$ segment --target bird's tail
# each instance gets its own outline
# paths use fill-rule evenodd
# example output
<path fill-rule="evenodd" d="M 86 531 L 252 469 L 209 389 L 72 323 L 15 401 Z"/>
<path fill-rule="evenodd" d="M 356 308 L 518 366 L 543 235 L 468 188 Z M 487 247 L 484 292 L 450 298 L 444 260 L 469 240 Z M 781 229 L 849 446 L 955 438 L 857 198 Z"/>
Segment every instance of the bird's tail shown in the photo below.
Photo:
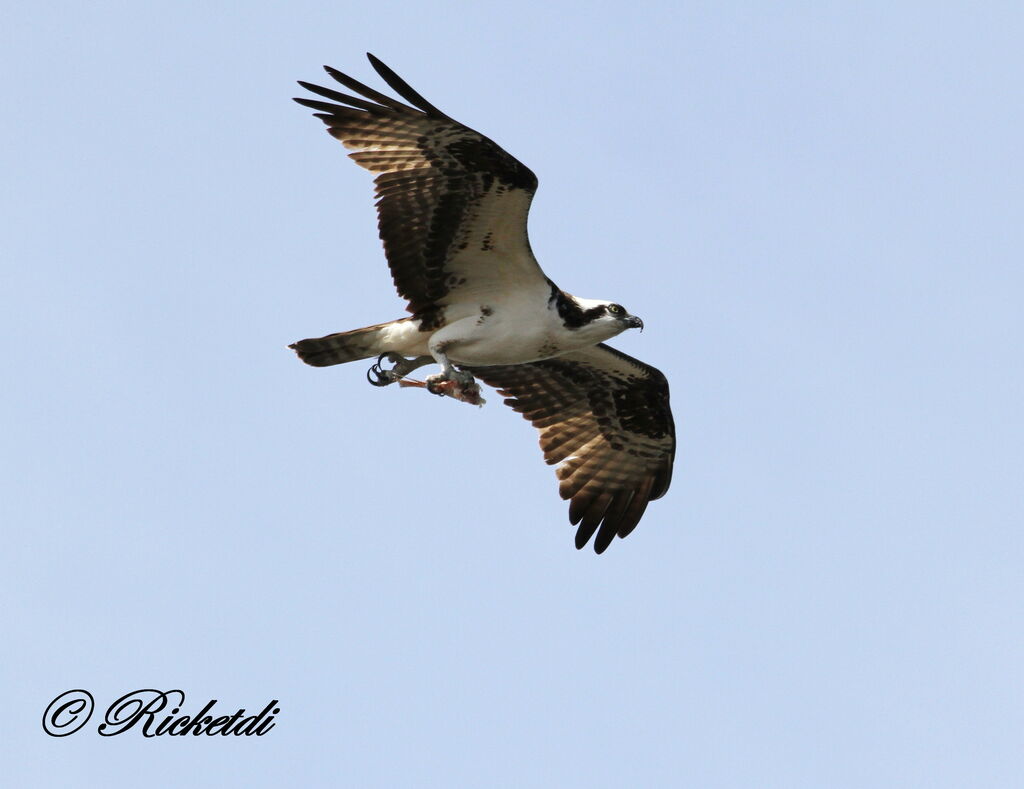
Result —
<path fill-rule="evenodd" d="M 333 334 L 318 338 L 304 339 L 290 345 L 302 361 L 312 366 L 323 367 L 369 358 L 378 355 L 388 349 L 382 346 L 385 332 L 398 324 L 411 320 L 409 317 L 400 320 Z"/>

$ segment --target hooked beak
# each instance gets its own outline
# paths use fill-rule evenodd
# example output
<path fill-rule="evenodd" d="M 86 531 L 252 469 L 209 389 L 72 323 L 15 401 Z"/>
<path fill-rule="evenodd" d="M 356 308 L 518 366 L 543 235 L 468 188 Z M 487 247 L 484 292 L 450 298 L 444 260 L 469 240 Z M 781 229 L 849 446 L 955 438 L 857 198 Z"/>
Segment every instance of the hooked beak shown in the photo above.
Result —
<path fill-rule="evenodd" d="M 628 328 L 639 328 L 642 332 L 644 327 L 644 323 L 639 317 L 635 316 L 630 316 L 625 319 Z"/>

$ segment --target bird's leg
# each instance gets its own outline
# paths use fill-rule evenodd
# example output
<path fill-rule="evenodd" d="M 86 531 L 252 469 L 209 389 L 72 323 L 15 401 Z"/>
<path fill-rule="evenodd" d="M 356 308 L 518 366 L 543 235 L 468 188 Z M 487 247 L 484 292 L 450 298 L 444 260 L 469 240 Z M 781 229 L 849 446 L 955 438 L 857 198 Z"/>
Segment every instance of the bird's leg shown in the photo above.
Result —
<path fill-rule="evenodd" d="M 426 380 L 428 390 L 436 394 L 443 394 L 444 392 L 435 391 L 437 386 L 446 382 L 453 382 L 461 386 L 466 386 L 475 383 L 475 379 L 471 373 L 457 370 L 442 350 L 435 350 L 433 353 L 435 361 L 443 367 L 441 373 L 429 376 Z"/>
<path fill-rule="evenodd" d="M 416 369 L 434 362 L 434 358 L 428 355 L 412 358 L 407 358 L 395 352 L 385 352 L 378 357 L 377 361 L 367 372 L 368 381 L 375 386 L 385 386 L 400 380 Z M 381 368 L 381 363 L 385 358 L 395 365 L 390 369 Z"/>

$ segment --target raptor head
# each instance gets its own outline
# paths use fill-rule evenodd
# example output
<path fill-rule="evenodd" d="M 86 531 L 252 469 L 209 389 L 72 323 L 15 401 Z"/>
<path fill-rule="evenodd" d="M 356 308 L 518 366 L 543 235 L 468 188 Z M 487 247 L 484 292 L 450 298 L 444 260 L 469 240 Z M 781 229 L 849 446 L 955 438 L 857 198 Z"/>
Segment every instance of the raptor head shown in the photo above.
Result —
<path fill-rule="evenodd" d="M 566 309 L 563 314 L 563 319 L 567 328 L 577 333 L 585 335 L 596 343 L 609 339 L 630 328 L 643 328 L 643 322 L 639 317 L 632 315 L 620 304 L 609 301 L 569 297 L 571 301 L 571 309 Z"/>
<path fill-rule="evenodd" d="M 638 328 L 642 331 L 644 327 L 643 321 L 637 316 L 629 314 L 627 310 L 622 305 L 615 303 L 607 303 L 605 306 L 606 314 L 615 321 L 622 325 L 623 329 Z"/>

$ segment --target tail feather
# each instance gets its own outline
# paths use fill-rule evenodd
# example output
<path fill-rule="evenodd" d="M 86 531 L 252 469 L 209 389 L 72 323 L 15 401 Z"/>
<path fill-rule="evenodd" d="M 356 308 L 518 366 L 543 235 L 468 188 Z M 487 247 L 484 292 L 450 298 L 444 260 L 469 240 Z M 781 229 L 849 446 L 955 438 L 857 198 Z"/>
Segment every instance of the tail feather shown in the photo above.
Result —
<path fill-rule="evenodd" d="M 378 355 L 387 349 L 381 347 L 380 343 L 384 330 L 412 318 L 404 318 L 399 320 L 344 332 L 336 333 L 319 338 L 304 339 L 290 345 L 302 361 L 312 366 L 323 367 L 369 358 Z"/>

